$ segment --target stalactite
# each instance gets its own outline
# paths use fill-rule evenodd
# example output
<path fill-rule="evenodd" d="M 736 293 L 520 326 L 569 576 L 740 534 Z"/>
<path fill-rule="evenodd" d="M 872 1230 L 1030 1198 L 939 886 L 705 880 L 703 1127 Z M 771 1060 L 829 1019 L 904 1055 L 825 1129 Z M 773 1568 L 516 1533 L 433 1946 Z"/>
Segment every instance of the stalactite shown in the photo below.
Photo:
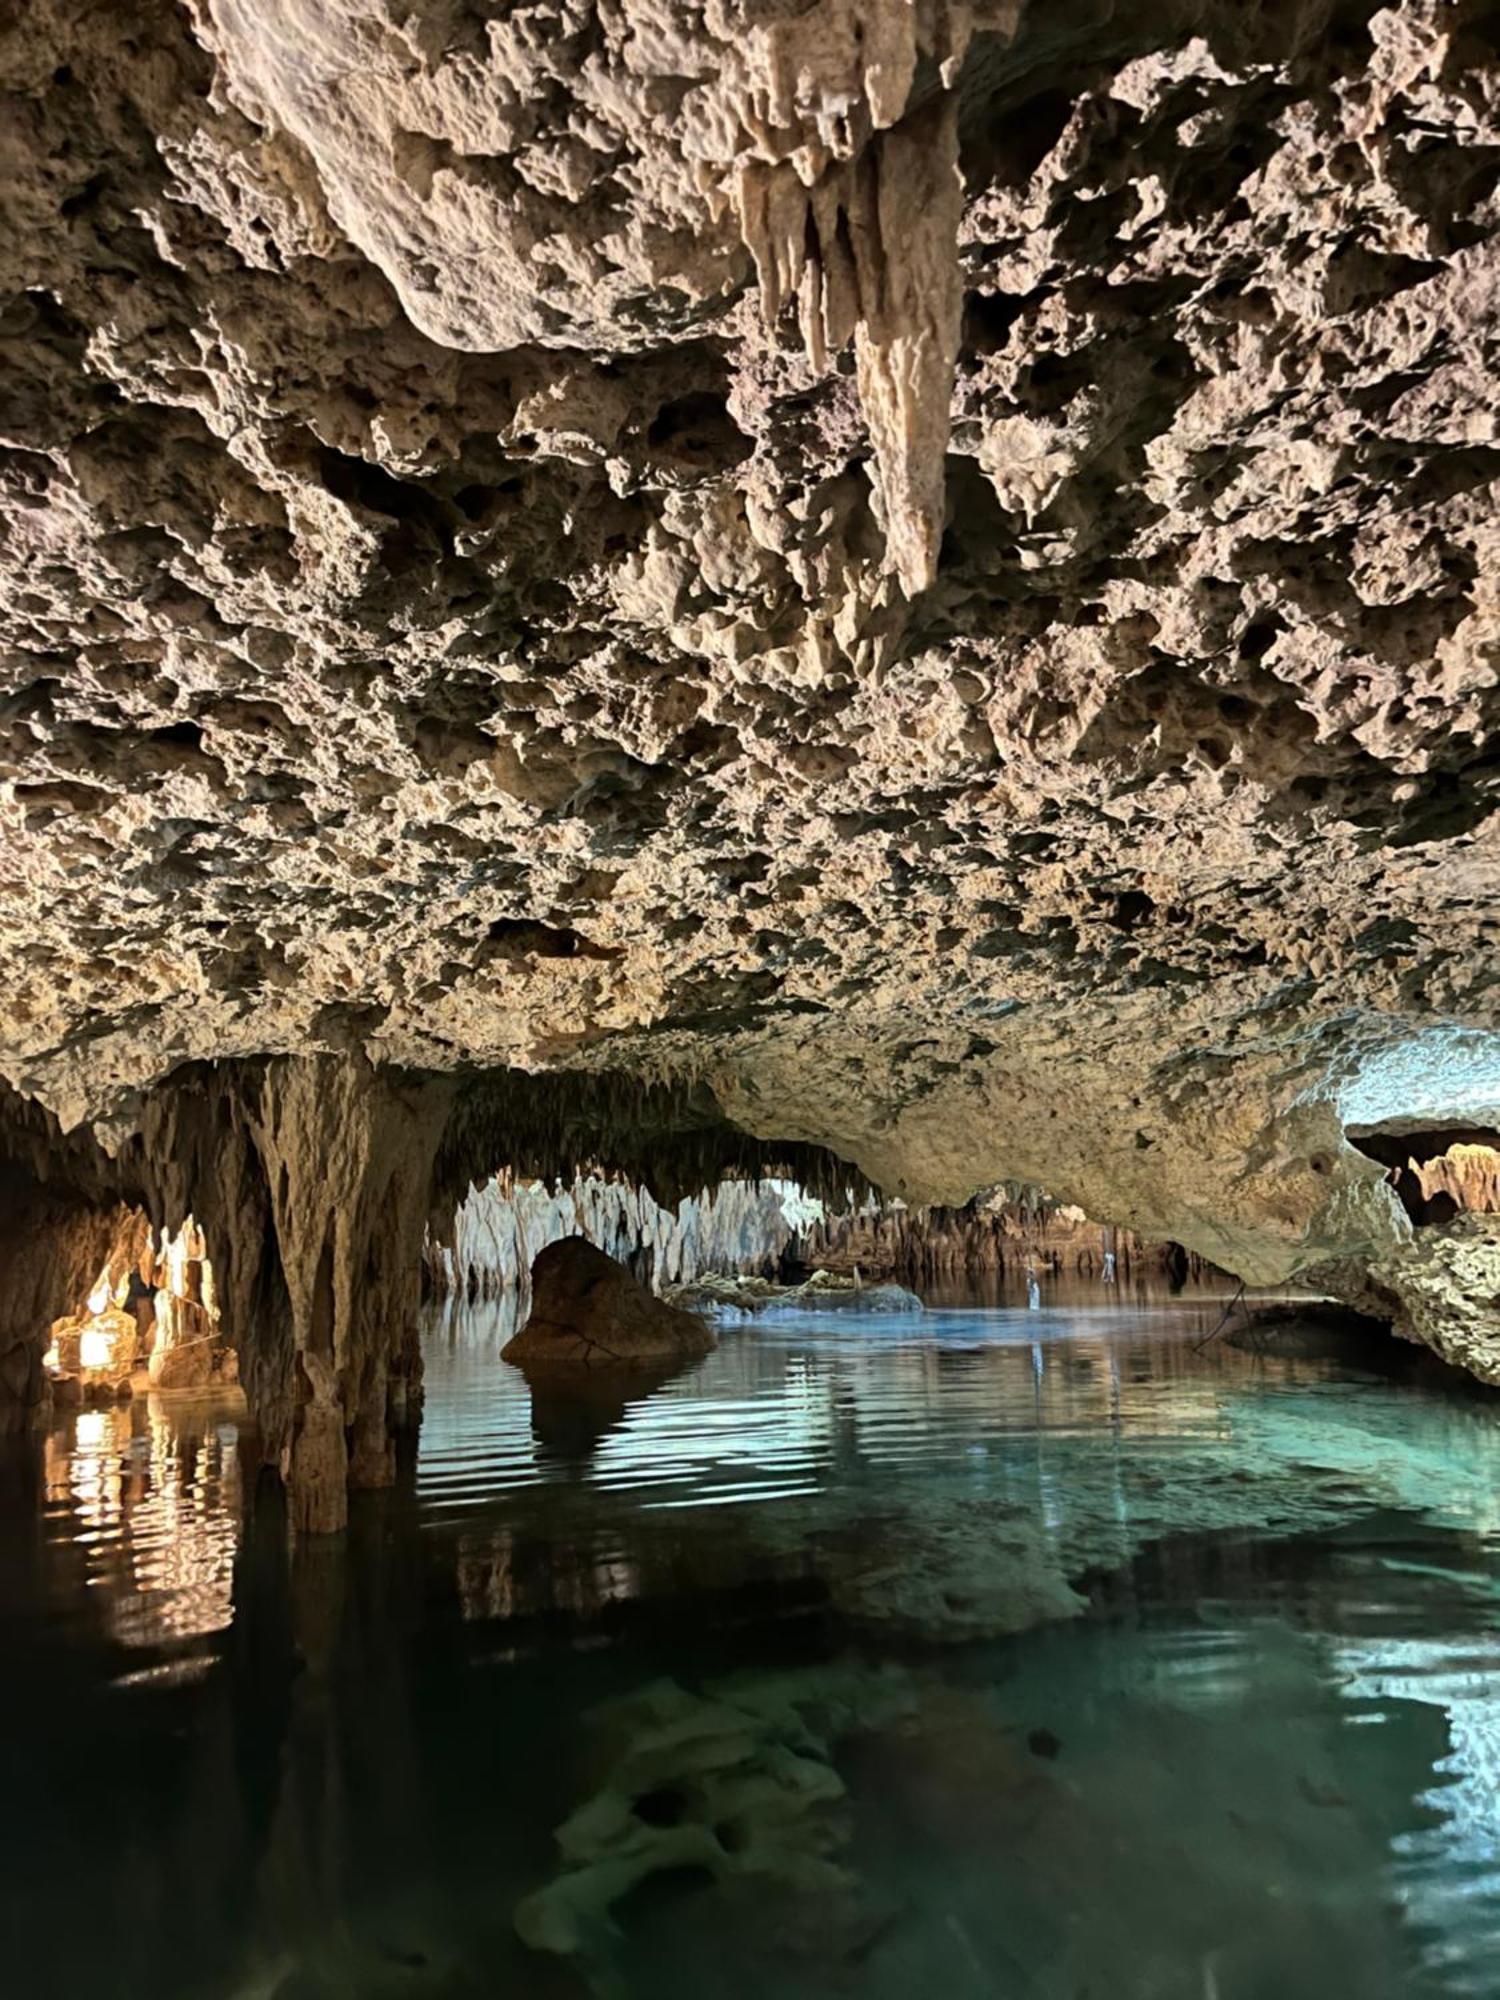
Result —
<path fill-rule="evenodd" d="M 917 1208 L 871 1202 L 852 1214 L 822 1220 L 797 1241 L 792 1254 L 808 1268 L 900 1278 L 908 1282 L 951 1282 L 988 1273 L 1038 1271 L 1096 1277 L 1102 1281 L 1140 1269 L 1176 1267 L 1176 1245 L 1147 1243 L 1130 1231 L 1092 1221 L 1077 1208 L 1048 1201 L 1033 1191 L 1016 1190 L 957 1209 Z"/>
<path fill-rule="evenodd" d="M 530 1263 L 546 1244 L 577 1234 L 628 1267 L 654 1288 L 691 1281 L 704 1272 L 771 1273 L 799 1227 L 822 1209 L 792 1184 L 776 1180 L 729 1180 L 665 1207 L 631 1181 L 585 1174 L 562 1186 L 516 1176 L 507 1169 L 473 1191 L 457 1209 L 447 1242 L 429 1238 L 425 1260 L 433 1287 L 472 1296 L 516 1291 L 522 1313 L 528 1308 Z"/>
<path fill-rule="evenodd" d="M 782 1265 L 933 1283 L 1026 1268 L 1109 1279 L 1148 1268 L 1179 1268 L 1176 1246 L 1147 1244 L 1132 1232 L 1091 1221 L 1078 1209 L 1050 1201 L 1033 1190 L 1015 1189 L 961 1209 L 913 1208 L 871 1197 L 850 1212 L 831 1216 L 802 1190 L 784 1181 L 729 1181 L 665 1208 L 629 1179 L 584 1175 L 563 1186 L 517 1176 L 506 1169 L 475 1189 L 457 1209 L 445 1239 L 429 1233 L 424 1257 L 432 1289 L 471 1297 L 515 1292 L 521 1315 L 528 1309 L 529 1266 L 540 1248 L 567 1235 L 580 1234 L 659 1289 L 710 1274 L 773 1275 Z"/>
<path fill-rule="evenodd" d="M 423 1221 L 430 1207 L 432 1167 L 449 1109 L 449 1084 L 377 1071 L 363 1061 L 316 1056 L 220 1067 L 186 1076 L 147 1105 L 140 1145 L 142 1170 L 158 1213 L 196 1213 L 209 1243 L 226 1330 L 241 1352 L 247 1394 L 264 1450 L 288 1478 L 294 1525 L 319 1532 L 343 1526 L 348 1485 L 383 1485 L 394 1473 L 393 1427 L 409 1414 L 419 1393 L 420 1361 L 416 1329 Z"/>
<path fill-rule="evenodd" d="M 1456 1142 L 1440 1155 L 1412 1165 L 1424 1199 L 1431 1204 L 1439 1194 L 1449 1196 L 1455 1211 L 1486 1213 L 1500 1212 L 1500 1150 L 1483 1143 Z"/>
<path fill-rule="evenodd" d="M 747 160 L 738 171 L 736 205 L 742 235 L 756 263 L 763 314 L 769 326 L 794 299 L 810 365 L 820 374 L 853 339 L 860 399 L 874 451 L 877 498 L 886 534 L 887 564 L 909 598 L 934 581 L 942 529 L 949 414 L 962 311 L 962 284 L 956 244 L 962 211 L 955 96 L 945 93 L 871 138 L 852 158 L 830 160 L 809 187 L 801 160 Z"/>

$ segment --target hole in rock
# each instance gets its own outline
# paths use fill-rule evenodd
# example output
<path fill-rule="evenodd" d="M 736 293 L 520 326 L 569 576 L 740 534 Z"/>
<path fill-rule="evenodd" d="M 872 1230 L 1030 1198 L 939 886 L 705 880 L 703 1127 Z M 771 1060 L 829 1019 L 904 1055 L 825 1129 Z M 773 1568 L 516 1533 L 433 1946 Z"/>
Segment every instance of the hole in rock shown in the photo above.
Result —
<path fill-rule="evenodd" d="M 748 455 L 754 446 L 730 416 L 724 395 L 701 390 L 664 403 L 647 429 L 647 444 L 668 451 L 669 455 L 717 465 L 737 464 Z"/>
<path fill-rule="evenodd" d="M 1350 1142 L 1359 1152 L 1387 1168 L 1387 1177 L 1411 1220 L 1419 1227 L 1449 1222 L 1460 1213 L 1500 1213 L 1500 1130 L 1486 1127 L 1444 1127 L 1425 1130 L 1350 1133 Z"/>
<path fill-rule="evenodd" d="M 651 1826 L 668 1827 L 680 1824 L 686 1814 L 688 1803 L 687 1795 L 676 1787 L 662 1786 L 637 1796 L 633 1802 L 633 1810 L 637 1818 Z"/>
<path fill-rule="evenodd" d="M 490 923 L 486 934 L 489 945 L 494 947 L 494 955 L 507 960 L 554 959 L 579 957 L 607 961 L 622 956 L 620 950 L 596 944 L 572 927 L 550 925 L 528 919 L 502 918 Z"/>

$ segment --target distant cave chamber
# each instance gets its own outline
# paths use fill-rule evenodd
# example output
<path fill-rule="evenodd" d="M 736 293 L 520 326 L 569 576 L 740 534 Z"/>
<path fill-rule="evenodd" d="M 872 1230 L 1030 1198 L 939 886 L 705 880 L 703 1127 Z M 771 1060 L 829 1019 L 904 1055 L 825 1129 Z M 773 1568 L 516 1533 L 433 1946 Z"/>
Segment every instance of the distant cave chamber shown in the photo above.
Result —
<path fill-rule="evenodd" d="M 1460 1214 L 1500 1214 L 1500 1132 L 1490 1127 L 1446 1125 L 1427 1129 L 1350 1130 L 1349 1142 L 1361 1153 L 1386 1168 L 1386 1178 L 1414 1226 L 1422 1228 L 1447 1224 Z"/>
<path fill-rule="evenodd" d="M 542 1248 L 568 1234 L 582 1235 L 658 1291 L 712 1274 L 796 1281 L 818 1271 L 929 1286 L 1009 1276 L 1110 1278 L 1151 1271 L 1177 1283 L 1214 1269 L 1175 1243 L 1148 1243 L 1133 1231 L 1092 1221 L 1081 1209 L 1026 1190 L 993 1190 L 958 1208 L 912 1206 L 848 1188 L 841 1204 L 830 1203 L 793 1181 L 780 1178 L 725 1178 L 666 1206 L 630 1179 L 589 1173 L 556 1183 L 503 1169 L 470 1190 L 441 1239 L 429 1230 L 424 1246 L 424 1285 L 436 1296 L 475 1298 L 515 1293 L 524 1313 L 532 1261 Z"/>
<path fill-rule="evenodd" d="M 123 1212 L 115 1239 L 85 1300 L 49 1324 L 42 1364 L 54 1409 L 127 1400 L 141 1392 L 237 1387 L 239 1360 L 221 1320 L 212 1268 L 202 1233 L 191 1215 L 175 1230 L 154 1230 L 143 1210 Z"/>
<path fill-rule="evenodd" d="M 761 1143 L 729 1122 L 706 1089 L 611 1076 L 439 1075 L 378 1069 L 362 1060 L 318 1055 L 186 1066 L 145 1096 L 134 1135 L 109 1154 L 88 1126 L 67 1132 L 31 1099 L 0 1090 L 0 1249 L 8 1282 L 0 1298 L 0 1428 L 36 1431 L 56 1404 L 235 1377 L 244 1387 L 257 1457 L 287 1484 L 294 1527 L 325 1532 L 345 1525 L 349 1490 L 392 1483 L 399 1441 L 420 1415 L 422 1363 L 418 1325 L 426 1238 L 444 1241 L 468 1192 L 508 1159 L 518 1173 L 567 1185 L 589 1172 L 637 1187 L 636 1214 L 673 1212 L 718 1183 L 778 1178 L 841 1200 L 861 1176 L 815 1146 Z"/>
<path fill-rule="evenodd" d="M 0 1328 L 0 1421 L 32 1429 L 53 1403 L 144 1388 L 242 1383 L 260 1456 L 289 1486 L 294 1525 L 320 1531 L 344 1524 L 349 1489 L 391 1483 L 398 1441 L 420 1414 L 422 1365 L 418 1327 L 422 1288 L 463 1294 L 523 1289 L 535 1253 L 556 1235 L 584 1234 L 657 1289 L 716 1271 L 788 1276 L 824 1270 L 931 1283 L 989 1273 L 1114 1275 L 1151 1262 L 1182 1273 L 1187 1260 L 1035 1196 L 1004 1189 L 961 1210 L 909 1209 L 880 1198 L 857 1169 L 818 1146 L 757 1140 L 730 1121 L 705 1088 L 611 1075 L 491 1073 L 454 1077 L 382 1070 L 356 1059 L 310 1057 L 228 1062 L 178 1071 L 143 1101 L 137 1134 L 110 1156 L 86 1127 L 70 1133 L 15 1092 L 0 1099 L 0 1170 L 10 1287 Z"/>

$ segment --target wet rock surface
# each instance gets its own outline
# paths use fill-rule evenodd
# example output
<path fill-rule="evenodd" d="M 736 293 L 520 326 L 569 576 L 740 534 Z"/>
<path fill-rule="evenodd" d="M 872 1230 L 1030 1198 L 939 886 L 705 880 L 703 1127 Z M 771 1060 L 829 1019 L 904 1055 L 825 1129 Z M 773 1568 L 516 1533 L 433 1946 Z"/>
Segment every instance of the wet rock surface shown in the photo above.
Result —
<path fill-rule="evenodd" d="M 1394 1330 L 1433 1349 L 1444 1358 L 1493 1386 L 1500 1386 L 1500 1216 L 1468 1214 L 1445 1227 L 1422 1231 L 1409 1253 L 1376 1266 L 1372 1274 L 1374 1290 L 1387 1292 L 1395 1300 Z"/>
<path fill-rule="evenodd" d="M 760 1277 L 711 1274 L 669 1290 L 668 1297 L 676 1305 L 730 1319 L 780 1312 L 915 1313 L 922 1311 L 921 1300 L 910 1289 L 892 1282 L 865 1283 L 855 1276 L 819 1271 L 800 1283 L 782 1285 Z"/>
<path fill-rule="evenodd" d="M 707 1354 L 714 1346 L 714 1337 L 700 1316 L 654 1298 L 624 1267 L 581 1237 L 568 1237 L 545 1247 L 532 1266 L 532 1307 L 525 1324 L 503 1349 L 503 1359 L 532 1368 L 618 1371 L 640 1363 L 648 1367 Z"/>

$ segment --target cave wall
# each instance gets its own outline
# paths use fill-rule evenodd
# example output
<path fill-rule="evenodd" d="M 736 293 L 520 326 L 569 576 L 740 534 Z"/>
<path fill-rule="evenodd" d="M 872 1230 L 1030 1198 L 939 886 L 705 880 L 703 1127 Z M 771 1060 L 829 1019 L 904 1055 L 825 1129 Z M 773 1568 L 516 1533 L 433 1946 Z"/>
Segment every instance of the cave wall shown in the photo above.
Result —
<path fill-rule="evenodd" d="M 51 1415 L 50 1387 L 41 1362 L 51 1322 L 77 1310 L 115 1249 L 139 1218 L 121 1203 L 83 1204 L 0 1170 L 0 1204 L 4 1214 L 3 1266 L 0 1270 L 0 1434 L 37 1428 Z"/>

